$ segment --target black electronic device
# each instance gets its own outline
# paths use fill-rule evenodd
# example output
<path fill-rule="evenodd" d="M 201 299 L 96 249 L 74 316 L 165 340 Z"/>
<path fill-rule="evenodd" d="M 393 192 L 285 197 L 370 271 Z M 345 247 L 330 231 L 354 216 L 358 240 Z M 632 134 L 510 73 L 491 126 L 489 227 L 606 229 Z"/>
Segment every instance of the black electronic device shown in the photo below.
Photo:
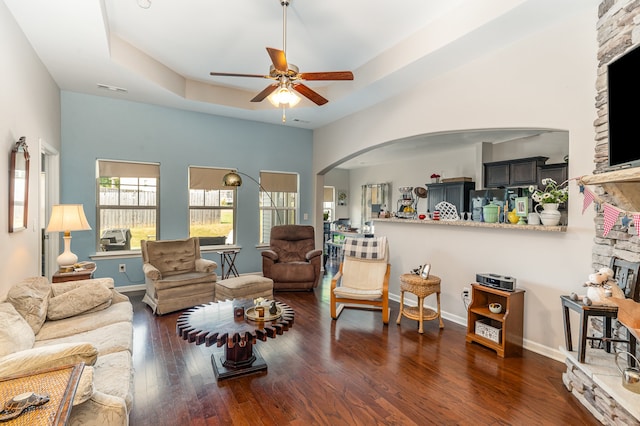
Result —
<path fill-rule="evenodd" d="M 507 291 L 516 291 L 516 280 L 514 277 L 506 276 L 490 273 L 476 273 L 476 281 L 480 284 L 485 286 Z"/>
<path fill-rule="evenodd" d="M 640 98 L 640 79 L 638 79 L 638 71 L 640 67 L 640 48 L 634 48 L 613 61 L 609 64 L 607 73 L 608 81 L 608 110 L 609 170 L 640 166 L 640 146 L 638 142 L 639 132 L 637 108 L 634 108 Z"/>

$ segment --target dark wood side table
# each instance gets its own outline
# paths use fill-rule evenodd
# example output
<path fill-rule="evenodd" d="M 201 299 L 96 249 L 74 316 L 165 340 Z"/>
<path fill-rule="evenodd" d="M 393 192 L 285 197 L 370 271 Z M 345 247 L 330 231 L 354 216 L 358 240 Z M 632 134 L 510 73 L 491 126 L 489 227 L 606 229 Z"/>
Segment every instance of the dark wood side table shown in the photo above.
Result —
<path fill-rule="evenodd" d="M 78 271 L 70 272 L 58 272 L 54 273 L 51 282 L 54 283 L 58 283 L 71 281 L 75 281 L 89 279 L 93 278 L 96 268 L 86 269 Z"/>
<path fill-rule="evenodd" d="M 34 392 L 38 394 L 47 394 L 50 399 L 46 404 L 28 409 L 15 419 L 11 420 L 6 424 L 29 425 L 65 425 L 71 412 L 72 403 L 85 363 L 80 363 L 40 371 L 32 374 L 26 374 L 0 379 L 0 401 L 5 402 L 17 395 L 27 392 Z"/>
<path fill-rule="evenodd" d="M 235 265 L 235 259 L 240 250 L 236 249 L 230 249 L 228 250 L 222 250 L 216 252 L 220 255 L 221 261 L 221 278 L 226 279 L 232 274 L 236 277 L 240 276 Z M 225 265 L 228 269 L 225 274 Z"/>
<path fill-rule="evenodd" d="M 617 318 L 618 306 L 612 305 L 586 305 L 581 301 L 573 301 L 570 296 L 560 295 L 563 312 L 563 321 L 565 332 L 565 343 L 567 351 L 573 351 L 572 337 L 569 310 L 573 310 L 579 314 L 579 320 L 580 326 L 578 340 L 578 360 L 581 364 L 585 362 L 587 340 L 595 340 L 604 342 L 606 352 L 611 352 L 611 342 L 623 342 L 629 344 L 629 352 L 635 353 L 635 339 L 631 334 L 629 340 L 612 339 L 612 319 Z M 588 328 L 591 317 L 603 317 L 603 337 L 594 337 L 588 336 Z"/>

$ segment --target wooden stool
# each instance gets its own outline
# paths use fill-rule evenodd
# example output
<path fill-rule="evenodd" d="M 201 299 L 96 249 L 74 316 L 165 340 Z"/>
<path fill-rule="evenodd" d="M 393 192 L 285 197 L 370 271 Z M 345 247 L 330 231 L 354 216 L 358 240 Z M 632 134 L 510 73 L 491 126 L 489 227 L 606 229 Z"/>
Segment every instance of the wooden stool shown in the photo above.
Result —
<path fill-rule="evenodd" d="M 400 285 L 401 294 L 400 303 L 400 311 L 397 320 L 397 324 L 400 324 L 403 315 L 408 318 L 419 321 L 419 333 L 423 333 L 423 321 L 433 320 L 439 318 L 439 328 L 445 328 L 441 317 L 440 296 L 440 285 L 441 281 L 439 277 L 431 275 L 426 279 L 422 279 L 420 276 L 413 274 L 402 274 L 400 277 L 401 284 Z M 436 292 L 437 300 L 437 313 L 429 308 L 423 307 L 424 298 Z M 404 304 L 404 297 L 405 291 L 416 295 L 418 299 L 418 303 L 417 307 L 406 307 Z"/>

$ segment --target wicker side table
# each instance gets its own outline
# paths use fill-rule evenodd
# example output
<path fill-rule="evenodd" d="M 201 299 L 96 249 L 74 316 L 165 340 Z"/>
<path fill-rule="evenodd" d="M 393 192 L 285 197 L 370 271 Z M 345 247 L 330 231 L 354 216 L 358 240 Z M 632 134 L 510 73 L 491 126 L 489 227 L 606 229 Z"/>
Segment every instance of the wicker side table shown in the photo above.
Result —
<path fill-rule="evenodd" d="M 441 317 L 440 296 L 440 285 L 441 281 L 439 277 L 431 275 L 426 279 L 422 279 L 420 276 L 413 274 L 402 274 L 400 277 L 401 284 L 400 285 L 401 294 L 400 301 L 400 311 L 397 320 L 397 324 L 400 324 L 403 315 L 410 319 L 419 321 L 419 333 L 423 333 L 423 321 L 439 319 L 439 328 L 445 328 Z M 429 308 L 423 307 L 423 299 L 436 292 L 437 300 L 437 312 Z M 404 297 L 406 291 L 417 296 L 418 302 L 417 307 L 408 307 L 404 305 Z"/>
<path fill-rule="evenodd" d="M 81 363 L 52 368 L 29 374 L 24 374 L 0 379 L 0 400 L 1 404 L 15 396 L 27 392 L 32 392 L 49 395 L 50 399 L 46 404 L 26 410 L 18 417 L 8 421 L 6 425 L 21 426 L 49 426 L 66 425 L 71 411 L 73 399 L 85 364 Z"/>

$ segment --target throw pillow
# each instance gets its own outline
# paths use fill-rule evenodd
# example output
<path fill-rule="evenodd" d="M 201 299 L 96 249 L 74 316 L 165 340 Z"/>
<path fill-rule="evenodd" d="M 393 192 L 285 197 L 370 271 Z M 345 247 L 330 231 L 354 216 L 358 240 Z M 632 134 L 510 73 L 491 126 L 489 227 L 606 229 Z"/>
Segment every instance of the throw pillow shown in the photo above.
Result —
<path fill-rule="evenodd" d="M 48 306 L 48 301 L 52 287 L 46 277 L 30 277 L 13 286 L 9 291 L 7 297 L 7 301 L 11 303 L 27 322 L 31 327 L 34 333 L 37 334 L 45 320 Z"/>
<path fill-rule="evenodd" d="M 10 302 L 0 303 L 0 357 L 12 354 L 21 351 L 32 348 L 35 342 L 35 335 L 31 327 L 23 317 L 19 314 Z"/>
<path fill-rule="evenodd" d="M 112 298 L 112 290 L 98 282 L 86 282 L 85 284 L 55 297 L 50 298 L 47 314 L 47 318 L 51 320 L 57 320 L 81 314 L 88 313 L 96 308 L 100 309 L 104 309 L 110 306 Z"/>
<path fill-rule="evenodd" d="M 113 279 L 109 278 L 93 278 L 95 279 L 82 280 L 57 283 L 51 285 L 51 296 L 56 297 L 75 289 L 86 286 L 88 284 L 94 285 L 95 283 L 99 283 L 106 287 L 110 289 L 114 289 L 114 284 Z"/>
<path fill-rule="evenodd" d="M 30 349 L 10 354 L 0 359 L 0 377 L 4 377 L 36 372 L 43 369 L 59 367 L 83 362 L 87 365 L 91 365 L 95 364 L 99 352 L 96 347 L 89 343 L 62 343 Z"/>

